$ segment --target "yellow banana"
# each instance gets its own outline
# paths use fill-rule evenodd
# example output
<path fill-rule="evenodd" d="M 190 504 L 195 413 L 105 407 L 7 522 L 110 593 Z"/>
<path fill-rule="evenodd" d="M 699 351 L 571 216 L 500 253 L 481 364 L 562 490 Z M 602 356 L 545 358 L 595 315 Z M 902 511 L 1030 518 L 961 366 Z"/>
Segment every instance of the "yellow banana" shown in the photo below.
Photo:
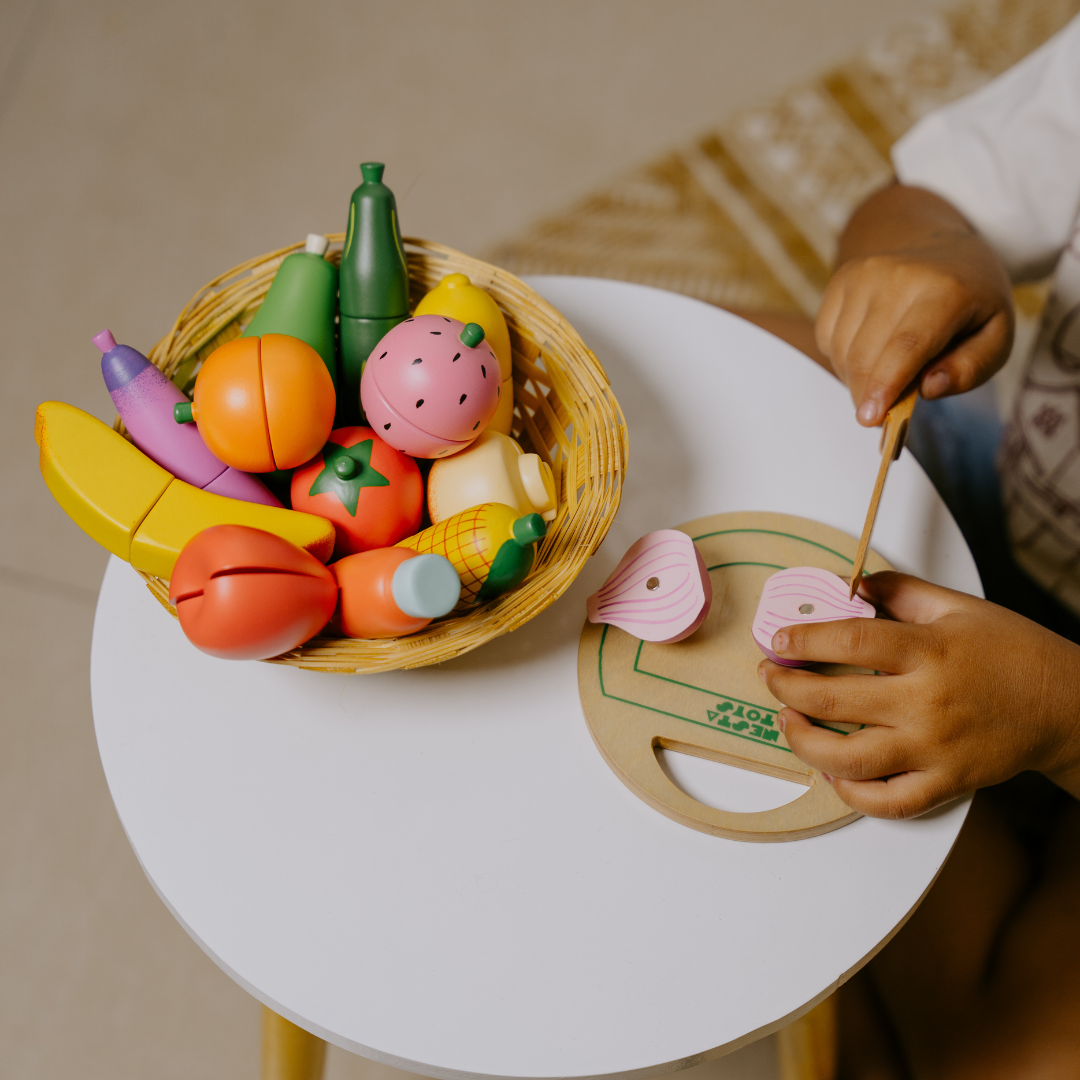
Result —
<path fill-rule="evenodd" d="M 40 448 L 40 467 L 47 486 L 73 521 L 97 542 L 145 573 L 168 579 L 182 547 L 202 529 L 225 523 L 248 525 L 286 538 L 325 562 L 332 553 L 336 533 L 331 522 L 313 515 L 232 499 L 204 491 L 180 481 L 96 418 L 66 403 L 51 401 L 40 404 L 35 417 L 35 439 Z"/>

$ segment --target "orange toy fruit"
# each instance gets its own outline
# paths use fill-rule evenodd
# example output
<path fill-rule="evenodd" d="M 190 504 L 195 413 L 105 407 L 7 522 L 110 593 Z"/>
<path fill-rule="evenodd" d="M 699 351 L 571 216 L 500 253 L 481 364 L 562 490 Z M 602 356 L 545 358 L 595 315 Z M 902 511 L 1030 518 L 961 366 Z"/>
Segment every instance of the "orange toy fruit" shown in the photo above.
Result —
<path fill-rule="evenodd" d="M 424 500 L 423 480 L 418 466 L 411 457 L 393 448 L 367 426 L 336 428 L 319 454 L 293 474 L 291 485 L 292 509 L 320 516 L 334 523 L 337 535 L 334 559 L 375 548 L 390 547 L 420 529 Z"/>
<path fill-rule="evenodd" d="M 206 359 L 198 375 L 191 405 L 181 403 L 174 408 L 177 422 L 197 422 L 202 439 L 217 458 L 236 469 L 258 473 L 294 468 L 311 459 L 322 447 L 332 430 L 336 404 L 333 382 L 319 354 L 302 340 L 281 334 L 267 334 L 259 338 L 238 338 L 218 348 Z"/>
<path fill-rule="evenodd" d="M 301 644 L 322 629 L 335 611 L 338 590 L 336 579 L 316 558 L 283 538 L 249 526 L 226 524 L 204 529 L 185 545 L 176 562 L 170 584 L 170 597 L 185 635 L 198 649 L 219 658 L 244 660 L 272 658 Z"/>

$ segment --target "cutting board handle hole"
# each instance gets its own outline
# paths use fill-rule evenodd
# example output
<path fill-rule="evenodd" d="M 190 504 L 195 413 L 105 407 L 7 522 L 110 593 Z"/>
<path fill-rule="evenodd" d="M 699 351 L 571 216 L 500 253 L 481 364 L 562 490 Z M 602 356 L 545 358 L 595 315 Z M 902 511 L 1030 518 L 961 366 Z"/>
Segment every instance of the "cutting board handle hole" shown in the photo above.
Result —
<path fill-rule="evenodd" d="M 793 770 L 774 770 L 778 775 L 767 774 L 702 753 L 700 748 L 687 744 L 674 744 L 667 740 L 656 739 L 654 749 L 659 765 L 671 782 L 687 795 L 706 806 L 733 813 L 752 813 L 770 810 L 786 805 L 805 794 L 813 778 Z"/>

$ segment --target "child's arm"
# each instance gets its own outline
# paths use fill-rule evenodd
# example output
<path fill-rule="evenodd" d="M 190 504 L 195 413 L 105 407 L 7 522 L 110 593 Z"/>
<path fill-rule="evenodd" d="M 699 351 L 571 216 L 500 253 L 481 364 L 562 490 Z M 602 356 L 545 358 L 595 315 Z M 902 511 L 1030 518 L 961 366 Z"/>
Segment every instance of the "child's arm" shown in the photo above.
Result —
<path fill-rule="evenodd" d="M 842 800 L 872 817 L 912 817 L 978 788 L 1001 782 L 1024 770 L 1039 770 L 1075 796 L 1080 797 L 1080 647 L 1005 608 L 898 573 L 884 572 L 865 578 L 859 592 L 893 619 L 863 619 L 800 625 L 779 630 L 772 647 L 780 656 L 854 665 L 889 674 L 828 676 L 763 661 L 759 672 L 773 694 L 786 705 L 778 717 L 793 752 L 829 777 Z M 813 724 L 807 719 L 869 725 L 847 736 Z"/>
<path fill-rule="evenodd" d="M 839 242 L 838 269 L 827 287 L 816 322 L 816 340 L 834 372 L 851 390 L 860 424 L 879 425 L 887 409 L 921 371 L 921 396 L 930 399 L 969 390 L 985 381 L 1006 362 L 1012 342 L 1014 323 L 1009 279 L 998 257 L 951 204 L 924 189 L 896 184 L 876 192 L 854 213 Z"/>

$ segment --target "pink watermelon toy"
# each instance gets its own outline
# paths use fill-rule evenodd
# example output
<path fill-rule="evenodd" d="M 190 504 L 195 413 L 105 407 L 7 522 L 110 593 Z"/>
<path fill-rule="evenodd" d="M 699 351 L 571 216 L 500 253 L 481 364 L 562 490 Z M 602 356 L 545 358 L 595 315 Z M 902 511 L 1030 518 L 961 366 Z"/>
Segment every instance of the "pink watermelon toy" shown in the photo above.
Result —
<path fill-rule="evenodd" d="M 473 322 L 466 325 L 457 320 L 438 315 L 423 315 L 400 322 L 381 339 L 366 363 L 361 381 L 361 401 L 370 426 L 392 447 L 413 457 L 442 458 L 468 446 L 481 434 L 495 413 L 501 392 L 501 375 L 498 361 L 484 338 L 483 328 Z"/>
<path fill-rule="evenodd" d="M 816 567 L 794 567 L 777 571 L 766 580 L 752 626 L 752 635 L 756 644 L 768 658 L 783 666 L 804 667 L 811 662 L 782 659 L 771 648 L 772 636 L 783 627 L 803 623 L 834 621 L 852 618 L 875 618 L 876 612 L 872 605 L 858 597 L 848 599 L 849 586 L 837 575 Z"/>

